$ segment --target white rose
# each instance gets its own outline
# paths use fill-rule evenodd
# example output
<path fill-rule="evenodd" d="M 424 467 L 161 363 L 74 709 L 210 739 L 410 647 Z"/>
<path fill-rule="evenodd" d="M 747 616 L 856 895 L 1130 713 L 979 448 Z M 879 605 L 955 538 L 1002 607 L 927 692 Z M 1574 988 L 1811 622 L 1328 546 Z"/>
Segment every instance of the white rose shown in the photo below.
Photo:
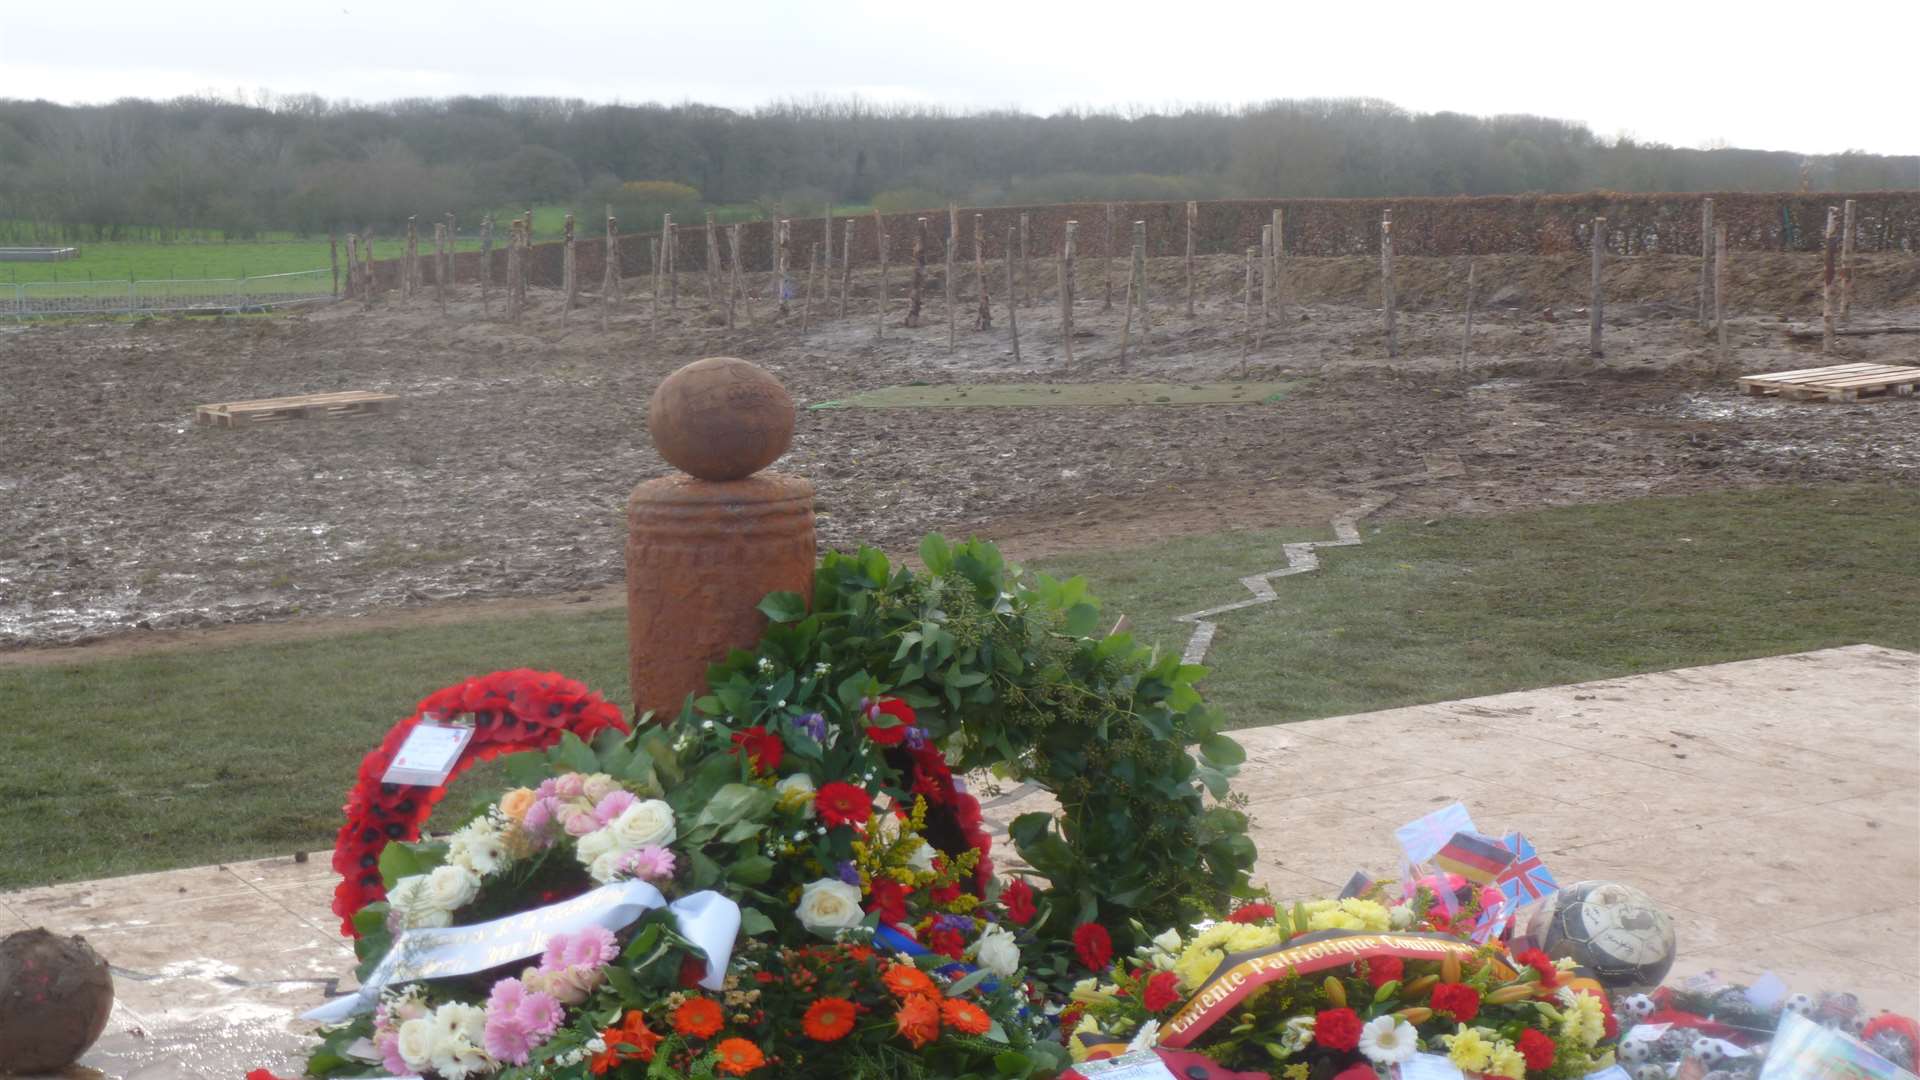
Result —
<path fill-rule="evenodd" d="M 642 800 L 627 808 L 607 826 L 622 849 L 630 850 L 649 845 L 667 846 L 677 838 L 674 814 L 670 806 L 661 799 Z"/>
<path fill-rule="evenodd" d="M 1020 951 L 1013 935 L 1000 925 L 992 924 L 984 930 L 975 945 L 975 960 L 980 967 L 1002 977 L 1010 977 L 1018 970 L 1021 958 Z"/>
<path fill-rule="evenodd" d="M 810 930 L 835 931 L 859 925 L 864 914 L 861 908 L 861 890 L 857 887 L 836 879 L 819 879 L 805 886 L 796 909 L 796 914 L 803 926 Z"/>
<path fill-rule="evenodd" d="M 804 773 L 797 773 L 781 779 L 775 786 L 776 805 L 785 810 L 800 810 L 805 818 L 812 819 L 815 815 L 814 800 L 816 793 L 816 787 L 810 776 Z"/>
<path fill-rule="evenodd" d="M 583 796 L 596 804 L 612 792 L 620 789 L 619 783 L 608 774 L 596 773 L 586 777 L 582 789 Z"/>
<path fill-rule="evenodd" d="M 620 862 L 627 853 L 623 851 L 612 851 L 597 856 L 588 865 L 589 876 L 595 881 L 605 884 L 613 881 Z"/>
<path fill-rule="evenodd" d="M 576 854 L 581 863 L 589 866 L 605 855 L 619 853 L 624 849 L 614 834 L 612 827 L 608 826 L 589 833 L 576 840 Z"/>
<path fill-rule="evenodd" d="M 480 885 L 480 877 L 463 866 L 444 865 L 434 869 L 427 877 L 423 892 L 426 903 L 437 909 L 451 913 L 471 902 L 477 895 Z"/>
<path fill-rule="evenodd" d="M 397 1050 L 404 1061 L 410 1068 L 424 1072 L 432 1064 L 432 1053 L 436 1040 L 432 1022 L 424 1018 L 417 1018 L 404 1022 L 397 1031 Z"/>

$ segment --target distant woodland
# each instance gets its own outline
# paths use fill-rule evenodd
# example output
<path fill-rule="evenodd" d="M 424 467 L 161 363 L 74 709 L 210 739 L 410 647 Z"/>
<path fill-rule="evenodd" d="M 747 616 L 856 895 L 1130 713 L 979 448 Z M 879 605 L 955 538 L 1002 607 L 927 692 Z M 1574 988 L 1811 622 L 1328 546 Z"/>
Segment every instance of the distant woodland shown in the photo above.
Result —
<path fill-rule="evenodd" d="M 730 217 L 757 216 L 778 203 L 790 214 L 817 213 L 825 203 L 896 210 L 944 205 L 1036 204 L 1065 201 L 1701 190 L 1870 190 L 1920 187 L 1920 158 L 1853 153 L 1819 156 L 1729 148 L 1702 150 L 1598 138 L 1582 124 L 1530 116 L 1419 115 L 1374 99 L 1290 100 L 1236 109 L 1037 115 L 822 103 L 738 111 L 699 105 L 613 105 L 540 98 L 459 98 L 362 105 L 296 95 L 253 104 L 198 98 L 78 106 L 0 98 L 0 222 L 13 237 L 102 240 L 220 234 L 229 238 L 371 227 L 390 232 L 409 216 L 455 211 L 465 223 L 494 208 L 559 205 L 597 212 L 609 203 L 632 230 L 667 210 L 683 216 L 721 207 Z"/>

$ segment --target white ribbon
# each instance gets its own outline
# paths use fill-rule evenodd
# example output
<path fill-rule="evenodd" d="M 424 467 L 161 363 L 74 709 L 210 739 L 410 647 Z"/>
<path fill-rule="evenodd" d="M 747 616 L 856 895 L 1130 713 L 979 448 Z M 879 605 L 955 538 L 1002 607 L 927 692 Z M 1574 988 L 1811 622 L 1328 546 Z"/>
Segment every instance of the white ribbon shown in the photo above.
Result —
<path fill-rule="evenodd" d="M 405 930 L 356 993 L 329 1001 L 301 1017 L 333 1024 L 374 1008 L 383 988 L 420 980 L 468 975 L 540 954 L 550 937 L 577 932 L 593 925 L 617 932 L 651 910 L 667 907 L 674 915 L 679 933 L 701 949 L 708 958 L 706 975 L 699 984 L 711 990 L 721 989 L 740 924 L 740 909 L 734 901 L 711 890 L 695 893 L 668 904 L 657 888 L 643 881 L 629 880 L 606 885 L 570 900 L 488 922 L 465 926 Z"/>

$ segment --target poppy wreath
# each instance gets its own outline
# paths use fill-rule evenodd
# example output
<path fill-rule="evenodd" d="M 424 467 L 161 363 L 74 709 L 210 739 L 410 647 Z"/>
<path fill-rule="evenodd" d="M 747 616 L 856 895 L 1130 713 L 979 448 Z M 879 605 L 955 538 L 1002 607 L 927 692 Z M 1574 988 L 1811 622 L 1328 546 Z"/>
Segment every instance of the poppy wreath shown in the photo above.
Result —
<path fill-rule="evenodd" d="M 381 779 L 413 729 L 424 721 L 448 722 L 457 717 L 470 717 L 474 734 L 449 773 L 450 780 L 475 764 L 506 754 L 552 747 L 568 731 L 586 741 L 605 728 L 629 729 L 618 708 L 578 681 L 552 673 L 518 669 L 495 672 L 443 688 L 423 698 L 412 715 L 394 725 L 378 746 L 364 757 L 344 808 L 346 820 L 337 837 L 331 867 L 341 875 L 331 910 L 342 919 L 342 934 L 357 938 L 353 915 L 386 895 L 379 866 L 381 853 L 390 842 L 416 840 L 446 788 L 384 783 Z"/>

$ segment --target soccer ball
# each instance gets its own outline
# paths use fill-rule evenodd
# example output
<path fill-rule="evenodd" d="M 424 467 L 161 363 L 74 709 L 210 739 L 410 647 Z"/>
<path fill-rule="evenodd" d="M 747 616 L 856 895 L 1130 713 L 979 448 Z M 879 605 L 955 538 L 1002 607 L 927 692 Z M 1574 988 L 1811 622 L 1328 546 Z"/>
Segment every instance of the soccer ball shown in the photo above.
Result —
<path fill-rule="evenodd" d="M 1623 1064 L 1631 1066 L 1651 1062 L 1653 1045 L 1649 1040 L 1632 1039 L 1622 1041 L 1618 1047 L 1618 1058 Z"/>
<path fill-rule="evenodd" d="M 1722 1062 L 1727 1056 L 1719 1041 L 1711 1038 L 1699 1038 L 1694 1041 L 1690 1049 L 1690 1057 L 1710 1069 Z"/>
<path fill-rule="evenodd" d="M 1802 993 L 1795 993 L 1786 999 L 1782 1007 L 1783 1011 L 1805 1015 L 1812 1013 L 1814 1005 L 1813 999 L 1809 995 Z"/>
<path fill-rule="evenodd" d="M 1663 1066 L 1656 1064 L 1642 1064 L 1633 1074 L 1634 1080 L 1668 1080 L 1668 1073 Z"/>
<path fill-rule="evenodd" d="M 1645 1019 L 1655 1011 L 1655 1004 L 1652 998 L 1645 994 L 1635 994 L 1626 997 L 1619 1002 L 1620 1011 L 1629 1018 L 1637 1022 Z"/>
<path fill-rule="evenodd" d="M 1527 932 L 1552 958 L 1571 958 L 1611 991 L 1644 990 L 1658 985 L 1671 968 L 1677 949 L 1672 919 L 1643 892 L 1631 886 L 1607 881 L 1584 881 L 1558 891 L 1542 904 L 1530 919 Z"/>

